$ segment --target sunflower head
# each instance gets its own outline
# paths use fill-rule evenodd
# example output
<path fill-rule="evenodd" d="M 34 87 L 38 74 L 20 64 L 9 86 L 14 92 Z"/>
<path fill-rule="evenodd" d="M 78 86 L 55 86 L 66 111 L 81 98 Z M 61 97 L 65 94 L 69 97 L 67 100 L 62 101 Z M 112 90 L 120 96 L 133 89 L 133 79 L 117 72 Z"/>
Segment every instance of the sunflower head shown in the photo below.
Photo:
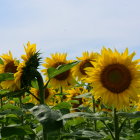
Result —
<path fill-rule="evenodd" d="M 18 60 L 15 58 L 13 58 L 12 54 L 9 50 L 9 53 L 1 55 L 2 61 L 3 59 L 3 64 L 0 64 L 0 73 L 15 73 L 17 72 L 17 68 L 19 64 Z M 1 81 L 1 85 L 3 89 L 8 89 L 14 91 L 18 89 L 16 85 L 14 80 L 7 80 L 2 82 Z"/>
<path fill-rule="evenodd" d="M 65 101 L 68 101 L 75 100 L 79 102 L 78 104 L 76 103 L 72 103 L 72 107 L 75 108 L 77 108 L 84 103 L 85 105 L 85 101 L 86 102 L 88 101 L 83 98 L 76 98 L 76 96 L 81 95 L 88 92 L 85 88 L 81 87 L 77 87 L 64 91 L 69 94 L 64 95 L 67 97 L 65 97 Z M 76 111 L 78 111 L 77 109 Z"/>
<path fill-rule="evenodd" d="M 132 59 L 135 54 L 136 53 L 133 53 L 129 55 L 128 53 L 128 49 L 127 49 L 122 53 L 120 53 L 116 50 L 112 51 L 111 49 L 102 48 L 101 55 L 99 55 L 96 64 L 95 62 L 91 62 L 94 66 L 94 68 L 90 67 L 91 68 L 86 68 L 86 72 L 88 76 L 88 78 L 84 81 L 91 83 L 94 88 L 94 92 L 95 98 L 97 98 L 101 97 L 104 104 L 106 104 L 115 107 L 115 108 L 120 109 L 129 106 L 129 99 L 136 100 L 138 99 L 137 95 L 138 91 L 140 77 L 139 73 L 139 69 L 138 65 L 139 61 L 137 60 L 133 61 Z"/>
<path fill-rule="evenodd" d="M 48 104 L 49 104 L 51 99 L 54 95 L 55 94 L 55 90 L 54 90 L 51 88 L 45 88 L 45 103 Z M 39 91 L 39 89 L 33 88 L 32 89 L 31 87 L 30 92 L 35 95 L 38 99 L 40 98 Z M 31 102 L 35 103 L 36 104 L 40 103 L 34 98 L 36 97 L 34 97 L 31 95 L 30 94 L 31 98 Z"/>
<path fill-rule="evenodd" d="M 97 56 L 98 58 L 98 53 L 90 52 L 92 53 L 87 52 L 83 52 L 82 57 L 77 57 L 78 60 L 80 60 L 80 63 L 78 64 L 74 67 L 73 66 L 72 72 L 73 70 L 73 75 L 79 79 L 77 80 L 82 80 L 82 78 L 86 78 L 87 77 L 87 73 L 85 72 L 85 68 L 90 67 L 94 67 L 91 62 L 94 61 L 92 62 L 96 62 Z"/>
<path fill-rule="evenodd" d="M 61 66 L 62 65 L 70 63 L 70 61 L 66 60 L 67 55 L 66 53 L 60 54 L 62 53 L 54 53 L 56 54 L 52 54 L 50 59 L 49 57 L 48 59 L 48 56 L 45 60 L 45 63 L 42 65 L 46 68 L 41 71 L 45 74 L 43 75 L 46 75 L 46 79 L 47 81 L 48 77 L 47 69 L 52 67 L 57 68 Z M 70 86 L 71 85 L 75 84 L 75 81 L 72 75 L 72 74 L 71 70 L 68 70 L 58 75 L 51 79 L 50 84 L 52 87 L 57 88 L 61 87 L 65 87 L 65 88 Z"/>
<path fill-rule="evenodd" d="M 40 64 L 40 62 L 41 58 L 39 57 L 40 53 L 38 52 L 36 52 L 36 45 L 34 44 L 30 44 L 30 42 L 28 42 L 27 44 L 27 48 L 26 46 L 25 49 L 26 54 L 21 56 L 21 57 L 23 60 L 23 62 L 19 64 L 18 69 L 17 67 L 17 71 L 14 76 L 18 86 L 22 88 L 22 87 L 29 86 L 30 86 L 31 82 L 31 80 L 33 80 L 34 79 L 36 75 L 36 71 L 38 67 Z"/>

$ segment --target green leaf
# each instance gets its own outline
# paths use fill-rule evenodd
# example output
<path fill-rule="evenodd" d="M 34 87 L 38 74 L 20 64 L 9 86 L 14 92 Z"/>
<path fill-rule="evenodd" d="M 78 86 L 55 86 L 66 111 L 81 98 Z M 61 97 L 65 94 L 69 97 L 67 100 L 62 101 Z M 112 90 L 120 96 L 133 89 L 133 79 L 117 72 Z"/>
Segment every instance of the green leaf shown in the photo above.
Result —
<path fill-rule="evenodd" d="M 23 108 L 28 109 L 30 109 L 34 107 L 34 104 L 32 103 L 25 103 L 27 104 L 23 104 Z"/>
<path fill-rule="evenodd" d="M 31 86 L 34 88 L 39 89 L 38 83 L 37 79 L 33 79 L 31 82 Z"/>
<path fill-rule="evenodd" d="M 79 125 L 86 122 L 86 119 L 84 118 L 79 117 L 81 118 L 77 118 L 71 119 L 66 121 L 65 125 L 65 129 L 69 130 L 67 129 L 69 128 L 71 128 L 69 127 Z"/>
<path fill-rule="evenodd" d="M 7 96 L 7 93 L 11 92 L 10 91 L 6 89 L 1 89 L 0 92 L 0 98 Z"/>
<path fill-rule="evenodd" d="M 3 127 L 1 130 L 1 134 L 2 138 L 7 138 L 13 136 L 22 136 L 32 134 L 34 134 L 34 131 L 27 125 L 23 126 L 13 126 Z"/>
<path fill-rule="evenodd" d="M 23 112 L 20 110 L 22 109 L 17 106 L 15 106 L 11 104 L 6 104 L 4 105 L 3 106 L 0 112 L 0 115 L 15 114 L 18 115 L 23 115 Z"/>
<path fill-rule="evenodd" d="M 60 112 L 52 110 L 47 106 L 45 105 L 38 105 L 36 106 L 35 106 L 29 110 L 32 112 L 32 113 L 37 119 L 46 129 L 47 133 L 48 132 L 54 131 L 60 128 L 61 126 L 62 128 L 62 122 L 61 120 L 59 121 L 56 119 L 60 118 L 61 114 Z"/>
<path fill-rule="evenodd" d="M 21 109 L 19 107 L 11 104 L 6 104 L 5 105 L 4 104 L 2 108 L 3 110 L 12 109 L 16 110 Z"/>
<path fill-rule="evenodd" d="M 70 100 L 69 103 L 78 104 L 79 104 L 79 101 L 77 100 Z"/>
<path fill-rule="evenodd" d="M 140 140 L 140 133 L 137 133 L 135 134 L 131 137 L 127 137 L 128 140 Z"/>
<path fill-rule="evenodd" d="M 4 63 L 2 59 L 0 57 L 0 64 L 2 64 L 3 66 Z"/>
<path fill-rule="evenodd" d="M 124 117 L 126 117 L 131 119 L 138 118 L 140 117 L 140 111 L 137 111 L 135 112 L 130 113 L 126 112 L 118 112 L 117 115 Z"/>
<path fill-rule="evenodd" d="M 53 109 L 57 109 L 55 110 L 60 109 L 66 108 L 64 109 L 70 109 L 71 108 L 71 104 L 67 102 L 62 102 L 58 104 L 53 107 Z"/>
<path fill-rule="evenodd" d="M 0 115 L 15 114 L 17 115 L 20 116 L 18 115 L 23 115 L 23 112 L 20 110 L 8 109 L 9 110 L 5 110 L 1 112 L 0 111 Z"/>
<path fill-rule="evenodd" d="M 75 137 L 79 140 L 89 140 L 91 138 L 95 140 L 97 140 L 95 139 L 102 140 L 100 139 L 104 137 L 103 136 L 97 132 L 96 131 L 82 130 L 78 130 L 78 131 L 71 133 L 67 133 L 62 136 L 67 136 L 71 137 L 69 136 Z"/>
<path fill-rule="evenodd" d="M 1 73 L 0 76 L 0 82 L 7 80 L 14 80 L 14 74 L 12 73 Z"/>
<path fill-rule="evenodd" d="M 64 115 L 60 118 L 58 120 L 66 119 L 78 117 L 82 117 L 89 116 L 87 117 L 92 116 L 94 116 L 92 114 L 84 112 L 76 112 L 72 113 L 69 113 Z"/>
<path fill-rule="evenodd" d="M 69 113 L 64 115 L 57 120 L 59 120 L 72 118 L 79 117 L 85 117 L 90 118 L 94 120 L 111 120 L 111 118 L 109 117 L 103 117 L 97 116 L 97 114 L 90 113 L 82 112 L 76 112 L 72 113 Z"/>
<path fill-rule="evenodd" d="M 81 136 L 87 138 L 101 139 L 103 136 L 98 133 L 99 132 L 93 131 L 83 130 L 79 130 L 76 132 L 72 133 L 72 135 L 77 136 Z"/>
<path fill-rule="evenodd" d="M 74 66 L 78 64 L 79 62 L 80 61 L 76 61 L 68 64 L 64 64 L 56 68 L 52 67 L 47 69 L 47 71 L 49 79 L 50 79 L 62 73 L 67 71 L 73 67 Z"/>
<path fill-rule="evenodd" d="M 26 103 L 30 101 L 29 100 L 32 98 L 30 96 L 26 96 L 22 99 L 22 103 Z"/>

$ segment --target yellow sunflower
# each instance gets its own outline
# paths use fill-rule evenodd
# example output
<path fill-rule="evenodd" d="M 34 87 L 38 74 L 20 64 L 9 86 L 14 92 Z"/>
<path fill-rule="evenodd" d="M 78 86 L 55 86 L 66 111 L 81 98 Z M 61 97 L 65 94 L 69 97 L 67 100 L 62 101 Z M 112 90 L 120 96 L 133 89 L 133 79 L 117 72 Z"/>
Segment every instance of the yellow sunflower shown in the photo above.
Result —
<path fill-rule="evenodd" d="M 86 68 L 86 72 L 89 77 L 85 80 L 88 82 L 93 86 L 94 90 L 94 94 L 96 99 L 100 97 L 102 98 L 103 103 L 116 108 L 119 109 L 129 106 L 129 100 L 131 99 L 136 101 L 138 100 L 138 96 L 137 96 L 140 83 L 139 84 L 140 78 L 140 70 L 139 72 L 140 66 L 138 65 L 139 61 L 139 60 L 132 61 L 132 57 L 133 58 L 135 54 L 133 51 L 133 53 L 129 55 L 128 53 L 128 49 L 127 49 L 122 53 L 120 53 L 116 50 L 113 51 L 110 49 L 103 48 L 101 51 L 101 55 L 98 58 L 97 62 L 91 62 L 94 67 L 95 68 L 92 67 Z"/>
<path fill-rule="evenodd" d="M 77 80 L 81 80 L 82 78 L 86 78 L 87 76 L 86 71 L 85 73 L 85 68 L 90 67 L 94 67 L 91 63 L 91 61 L 95 62 L 97 58 L 98 54 L 99 53 L 90 52 L 92 53 L 87 52 L 83 52 L 82 57 L 77 57 L 77 58 L 80 62 L 75 66 L 72 68 L 73 75 L 79 79 Z"/>
<path fill-rule="evenodd" d="M 64 87 L 65 88 L 71 86 L 75 84 L 75 79 L 73 78 L 71 70 L 69 70 L 67 71 L 62 73 L 56 76 L 50 80 L 50 85 L 54 88 Z M 54 53 L 56 54 L 52 54 L 50 59 L 49 57 L 48 59 L 48 56 L 45 60 L 46 63 L 45 63 L 42 65 L 46 68 L 41 71 L 45 74 L 43 75 L 46 75 L 46 80 L 48 80 L 47 73 L 47 69 L 51 67 L 57 68 L 58 67 L 64 64 L 67 64 L 71 62 L 67 60 L 66 59 L 67 55 L 66 53 L 60 54 L 62 53 Z"/>
<path fill-rule="evenodd" d="M 32 75 L 28 72 L 31 70 L 30 65 L 32 68 L 33 64 L 36 68 L 39 64 L 38 65 L 38 60 L 36 59 L 31 60 L 33 57 L 34 56 L 36 55 L 36 57 L 38 57 L 36 52 L 36 44 L 30 44 L 30 42 L 28 42 L 27 45 L 27 47 L 24 47 L 26 54 L 21 56 L 21 57 L 23 60 L 23 62 L 22 62 L 18 65 L 17 72 L 14 74 L 15 82 L 19 89 L 20 87 L 21 89 L 22 83 L 21 79 L 23 79 L 21 78 L 26 79 L 23 81 L 27 81 L 30 80 L 30 75 Z M 24 73 L 26 74 L 23 74 Z"/>
<path fill-rule="evenodd" d="M 55 94 L 55 90 L 54 90 L 51 88 L 45 88 L 45 103 L 48 104 L 49 104 L 50 100 L 54 95 Z M 39 90 L 35 88 L 31 88 L 30 91 L 33 95 L 35 95 L 39 100 Z M 31 100 L 30 101 L 36 104 L 38 104 L 39 103 L 37 99 L 33 96 L 31 94 Z"/>
<path fill-rule="evenodd" d="M 79 106 L 83 104 L 85 106 L 89 105 L 90 103 L 90 101 L 89 100 L 85 100 L 87 99 L 83 97 L 81 98 L 75 98 L 76 96 L 81 95 L 88 92 L 89 91 L 82 87 L 76 87 L 65 91 L 67 94 L 65 96 L 65 101 L 77 100 L 79 103 L 80 104 L 74 103 L 72 103 L 72 107 L 74 108 L 78 108 Z"/>
<path fill-rule="evenodd" d="M 28 42 L 27 45 L 27 47 L 24 47 L 24 49 L 26 53 L 26 54 L 21 56 L 21 57 L 26 63 L 31 57 L 32 56 L 36 53 L 36 44 L 30 44 L 30 42 Z"/>
<path fill-rule="evenodd" d="M 138 95 L 139 100 L 137 104 L 136 102 L 136 110 L 139 111 L 140 111 L 140 95 Z"/>
<path fill-rule="evenodd" d="M 9 50 L 9 53 L 1 55 L 1 57 L 3 61 L 4 64 L 0 64 L 0 73 L 15 73 L 17 72 L 17 68 L 19 64 L 19 63 L 16 58 L 13 58 L 12 54 Z M 2 82 L 1 83 L 1 87 L 4 89 L 10 89 L 8 90 L 14 91 L 18 89 L 18 87 L 16 85 L 14 80 L 7 80 Z"/>

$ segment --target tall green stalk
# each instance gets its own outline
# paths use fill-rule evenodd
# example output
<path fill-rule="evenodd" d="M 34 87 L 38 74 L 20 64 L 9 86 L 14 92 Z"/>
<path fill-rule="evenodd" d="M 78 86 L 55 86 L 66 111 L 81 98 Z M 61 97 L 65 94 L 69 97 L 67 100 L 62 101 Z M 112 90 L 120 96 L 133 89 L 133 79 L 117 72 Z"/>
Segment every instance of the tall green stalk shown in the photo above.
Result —
<path fill-rule="evenodd" d="M 38 83 L 39 89 L 39 90 L 40 104 L 44 104 L 45 102 L 45 91 L 43 79 L 41 75 L 38 71 L 36 71 L 36 75 Z"/>
<path fill-rule="evenodd" d="M 60 92 L 61 102 L 63 102 L 63 89 L 61 85 L 60 90 Z"/>
<path fill-rule="evenodd" d="M 36 71 L 36 75 L 38 83 L 39 88 L 39 92 L 40 104 L 45 104 L 45 91 L 43 79 L 41 75 L 38 71 Z M 43 140 L 47 140 L 47 132 L 44 125 L 42 125 L 43 129 Z"/>
<path fill-rule="evenodd" d="M 2 99 L 3 98 L 0 99 L 1 109 L 2 109 L 3 104 Z"/>
<path fill-rule="evenodd" d="M 19 105 L 22 111 L 22 100 L 20 95 L 19 100 Z M 22 127 L 24 124 L 24 119 L 22 114 L 21 116 L 21 121 Z M 22 140 L 24 140 L 24 136 L 20 136 L 18 137 Z"/>
<path fill-rule="evenodd" d="M 117 112 L 115 107 L 114 109 L 114 126 L 115 136 L 115 140 L 119 140 L 119 126 Z"/>
<path fill-rule="evenodd" d="M 93 108 L 93 113 L 96 113 L 95 102 L 94 96 L 92 96 Z M 94 120 L 94 124 L 95 128 L 94 126 L 95 131 L 97 131 L 97 122 L 98 121 Z"/>

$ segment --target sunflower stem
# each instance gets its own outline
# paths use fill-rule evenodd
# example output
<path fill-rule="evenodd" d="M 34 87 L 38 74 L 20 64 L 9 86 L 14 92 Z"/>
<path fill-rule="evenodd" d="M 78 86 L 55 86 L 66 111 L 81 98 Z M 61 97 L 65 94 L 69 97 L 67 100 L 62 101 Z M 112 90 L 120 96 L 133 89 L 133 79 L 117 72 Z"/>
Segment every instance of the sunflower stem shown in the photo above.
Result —
<path fill-rule="evenodd" d="M 61 85 L 60 90 L 60 92 L 61 102 L 63 102 L 63 97 L 62 92 L 63 94 L 63 89 Z"/>
<path fill-rule="evenodd" d="M 117 112 L 115 107 L 114 109 L 114 126 L 115 136 L 115 140 L 119 140 L 119 126 Z"/>
<path fill-rule="evenodd" d="M 36 72 L 36 76 L 38 81 L 39 89 L 40 103 L 41 104 L 45 104 L 45 91 L 43 79 L 41 75 L 37 70 Z M 42 125 L 43 129 L 43 140 L 47 140 L 47 133 L 46 129 L 44 125 Z M 48 81 L 47 84 L 48 86 Z"/>
<path fill-rule="evenodd" d="M 22 111 L 22 100 L 20 95 L 19 100 L 19 105 Z M 21 116 L 21 121 L 22 127 L 24 124 L 24 119 L 22 114 Z M 22 140 L 24 140 L 24 136 L 22 136 L 18 137 Z"/>
<path fill-rule="evenodd" d="M 2 98 L 0 100 L 1 108 L 2 110 L 3 105 Z M 2 129 L 4 126 L 4 122 L 2 122 Z"/>
<path fill-rule="evenodd" d="M 1 109 L 2 109 L 3 104 L 2 99 L 3 98 L 0 99 Z"/>
<path fill-rule="evenodd" d="M 39 92 L 40 100 L 40 104 L 44 104 L 45 102 L 45 91 L 43 79 L 41 75 L 38 71 L 36 71 L 36 75 L 39 87 Z"/>
<path fill-rule="evenodd" d="M 93 108 L 93 113 L 96 113 L 95 102 L 94 96 L 92 96 Z M 96 132 L 97 130 L 97 122 L 98 121 L 94 120 L 94 128 Z"/>

